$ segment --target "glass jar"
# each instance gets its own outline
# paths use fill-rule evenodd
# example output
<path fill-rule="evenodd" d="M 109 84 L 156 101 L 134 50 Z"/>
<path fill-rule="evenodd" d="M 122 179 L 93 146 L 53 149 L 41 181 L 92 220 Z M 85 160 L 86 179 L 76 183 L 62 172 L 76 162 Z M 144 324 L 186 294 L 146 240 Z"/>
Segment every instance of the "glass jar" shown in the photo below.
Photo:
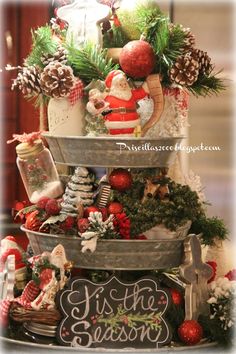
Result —
<path fill-rule="evenodd" d="M 53 160 L 50 152 L 43 144 L 42 140 L 38 139 L 34 143 L 33 145 L 28 143 L 21 143 L 16 146 L 17 158 L 17 165 L 25 188 L 28 196 L 31 203 L 36 203 L 42 197 L 56 198 L 60 196 L 63 192 L 63 188 L 61 183 Z"/>

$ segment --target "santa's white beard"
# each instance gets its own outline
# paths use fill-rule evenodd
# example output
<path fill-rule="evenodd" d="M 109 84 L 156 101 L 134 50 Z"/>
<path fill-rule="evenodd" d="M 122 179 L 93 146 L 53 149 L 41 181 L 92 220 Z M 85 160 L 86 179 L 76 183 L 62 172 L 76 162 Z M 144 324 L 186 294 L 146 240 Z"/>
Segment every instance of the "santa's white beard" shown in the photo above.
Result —
<path fill-rule="evenodd" d="M 130 89 L 125 90 L 123 89 L 111 88 L 110 93 L 109 91 L 109 96 L 115 97 L 122 100 L 126 100 L 127 101 L 131 99 L 132 95 L 132 93 Z"/>

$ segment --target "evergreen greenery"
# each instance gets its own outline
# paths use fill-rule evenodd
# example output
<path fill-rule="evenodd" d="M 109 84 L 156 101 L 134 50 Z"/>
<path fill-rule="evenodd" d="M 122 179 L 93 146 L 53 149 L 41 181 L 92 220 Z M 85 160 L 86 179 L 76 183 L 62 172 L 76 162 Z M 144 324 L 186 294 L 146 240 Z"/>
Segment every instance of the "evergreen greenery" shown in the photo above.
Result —
<path fill-rule="evenodd" d="M 32 96 L 25 96 L 25 97 L 28 101 L 33 102 L 34 106 L 37 108 L 38 108 L 42 105 L 43 106 L 47 106 L 48 103 L 50 99 L 50 97 L 45 95 L 42 93 L 38 94 L 37 96 L 37 94 Z"/>
<path fill-rule="evenodd" d="M 122 47 L 129 42 L 129 39 L 126 34 L 123 28 L 124 27 L 118 26 L 113 25 L 111 29 L 106 32 L 103 37 L 103 46 L 106 48 L 117 48 Z"/>
<path fill-rule="evenodd" d="M 228 231 L 225 226 L 223 220 L 216 217 L 211 218 L 207 218 L 204 208 L 198 197 L 197 193 L 191 190 L 189 186 L 176 183 L 165 176 L 161 177 L 159 183 L 164 184 L 168 183 L 170 194 L 169 200 L 161 200 L 157 198 L 151 198 L 142 203 L 142 198 L 144 193 L 145 183 L 145 178 L 151 177 L 157 175 L 156 169 L 144 169 L 143 171 L 133 170 L 133 184 L 131 188 L 124 192 L 113 191 L 113 200 L 119 201 L 123 205 L 126 215 L 130 218 L 131 224 L 131 238 L 141 234 L 146 231 L 159 224 L 163 224 L 169 229 L 173 231 L 179 226 L 183 225 L 189 220 L 193 221 L 189 233 L 201 234 L 201 242 L 206 245 L 214 245 L 215 240 L 219 239 L 223 240 L 227 238 Z"/>
<path fill-rule="evenodd" d="M 32 46 L 31 51 L 29 55 L 26 59 L 26 64 L 30 66 L 33 65 L 37 65 L 42 68 L 44 67 L 44 66 L 41 60 L 42 54 L 52 54 L 56 52 L 57 48 L 57 42 L 53 39 L 51 30 L 50 26 L 46 25 L 47 26 L 40 27 L 36 30 L 31 30 L 32 36 Z"/>
<path fill-rule="evenodd" d="M 169 78 L 169 71 L 179 56 L 183 55 L 187 51 L 185 42 L 189 33 L 179 24 L 172 24 L 169 19 L 160 9 L 154 1 L 149 0 L 147 1 L 143 1 L 137 5 L 133 12 L 127 11 L 120 9 L 117 12 L 121 25 L 122 26 L 116 29 L 114 25 L 111 31 L 112 31 L 112 39 L 107 32 L 104 37 L 104 43 L 105 47 L 123 47 L 128 41 L 132 40 L 139 39 L 141 34 L 144 36 L 146 41 L 150 43 L 156 55 L 156 63 L 154 73 L 160 73 L 162 78 L 162 85 L 168 88 L 172 84 Z M 199 75 L 198 80 L 191 86 L 186 87 L 190 92 L 196 96 L 205 96 L 213 94 L 216 94 L 225 89 L 224 81 L 218 77 L 216 73 L 211 72 L 210 74 Z"/>
<path fill-rule="evenodd" d="M 208 96 L 212 94 L 218 94 L 220 91 L 225 90 L 226 87 L 223 80 L 216 76 L 220 73 L 212 73 L 208 76 L 204 76 L 206 75 L 199 76 L 197 81 L 194 84 L 188 88 L 190 92 L 194 94 L 196 96 Z"/>
<path fill-rule="evenodd" d="M 54 265 L 50 263 L 48 258 L 46 257 L 41 257 L 40 259 L 33 264 L 32 275 L 32 280 L 36 283 L 34 284 L 39 285 L 40 283 L 40 275 L 43 269 L 51 269 L 55 271 L 55 275 L 59 280 L 60 276 L 60 269 Z"/>
<path fill-rule="evenodd" d="M 182 53 L 184 45 L 186 34 L 183 29 L 180 25 L 173 25 L 170 31 L 170 21 L 168 17 L 164 15 L 156 4 L 149 5 L 144 3 L 137 6 L 135 13 L 137 18 L 136 25 L 144 36 L 147 41 L 151 44 L 156 55 L 156 67 L 155 71 L 161 73 L 165 80 L 168 75 L 168 71 L 170 67 L 177 58 Z"/>
<path fill-rule="evenodd" d="M 121 7 L 117 11 L 117 15 L 121 24 L 121 27 L 127 39 L 130 41 L 139 39 L 142 33 L 140 28 L 139 28 L 137 19 L 136 12 L 126 10 Z M 122 47 L 124 45 L 123 43 Z"/>
<path fill-rule="evenodd" d="M 214 245 L 216 239 L 217 240 L 222 240 L 222 241 L 226 239 L 228 234 L 228 231 L 224 224 L 223 220 L 216 217 L 208 218 L 204 215 L 200 216 L 202 217 L 196 219 L 192 224 L 190 231 L 190 233 L 200 234 L 201 233 L 202 234 L 201 239 L 202 243 L 206 245 Z"/>
<path fill-rule="evenodd" d="M 231 327 L 226 330 L 223 329 L 221 325 L 221 321 L 217 318 L 212 319 L 208 316 L 204 315 L 200 315 L 198 321 L 201 325 L 203 327 L 205 336 L 212 340 L 217 342 L 219 347 L 227 348 L 227 349 L 231 348 L 234 343 L 234 326 Z"/>
<path fill-rule="evenodd" d="M 131 237 L 134 237 L 146 231 L 159 224 L 164 224 L 169 230 L 176 230 L 177 227 L 185 224 L 189 220 L 194 221 L 203 214 L 203 209 L 196 193 L 192 191 L 188 186 L 183 186 L 172 181 L 168 184 L 170 191 L 170 197 L 168 201 L 165 201 L 153 198 L 149 199 L 143 203 L 141 201 L 143 196 L 145 184 L 139 181 L 135 181 L 132 186 L 128 191 L 122 193 L 118 192 L 114 192 L 114 200 L 118 201 L 123 205 L 125 212 L 131 221 Z M 163 178 L 166 184 L 166 177 Z"/>
<path fill-rule="evenodd" d="M 78 76 L 87 83 L 91 82 L 93 80 L 104 80 L 110 71 L 118 68 L 118 65 L 113 64 L 111 59 L 107 59 L 107 50 L 102 49 L 98 46 L 96 46 L 91 43 L 85 43 L 83 47 L 79 49 L 75 47 L 73 43 L 67 46 L 68 52 L 68 62 L 71 66 L 74 72 L 75 76 Z"/>
<path fill-rule="evenodd" d="M 168 20 L 165 15 L 161 12 L 160 8 L 155 4 L 141 3 L 143 4 L 138 4 L 135 10 L 135 15 L 137 19 L 136 23 L 139 29 L 149 43 L 155 48 L 155 44 L 157 39 L 157 35 L 159 35 L 159 30 L 161 29 L 165 29 L 165 24 Z"/>
<path fill-rule="evenodd" d="M 172 302 L 167 312 L 166 317 L 167 320 L 171 326 L 172 332 L 172 341 L 179 342 L 178 329 L 178 328 L 183 322 L 185 318 L 185 313 L 184 308 L 180 305 L 176 305 L 173 303 Z"/>

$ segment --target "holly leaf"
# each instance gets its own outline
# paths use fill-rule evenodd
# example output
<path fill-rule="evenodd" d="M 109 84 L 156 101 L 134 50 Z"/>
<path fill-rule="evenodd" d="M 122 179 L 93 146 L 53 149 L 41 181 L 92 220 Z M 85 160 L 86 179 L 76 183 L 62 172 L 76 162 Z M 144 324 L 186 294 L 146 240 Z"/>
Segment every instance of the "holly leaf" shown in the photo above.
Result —
<path fill-rule="evenodd" d="M 39 230 L 44 229 L 42 228 L 46 225 L 50 225 L 55 224 L 58 222 L 62 222 L 66 220 L 67 216 L 66 214 L 58 214 L 60 215 L 51 216 L 41 225 Z"/>

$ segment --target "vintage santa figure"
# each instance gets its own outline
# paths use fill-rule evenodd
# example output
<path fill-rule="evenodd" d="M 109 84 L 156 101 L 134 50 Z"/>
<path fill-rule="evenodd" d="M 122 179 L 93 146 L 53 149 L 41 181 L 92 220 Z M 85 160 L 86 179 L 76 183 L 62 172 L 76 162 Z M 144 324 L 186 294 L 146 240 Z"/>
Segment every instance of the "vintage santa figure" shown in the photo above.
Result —
<path fill-rule="evenodd" d="M 23 258 L 24 250 L 18 245 L 14 236 L 9 235 L 2 239 L 0 243 L 0 265 L 1 263 L 0 270 L 2 265 L 6 262 L 8 255 L 14 255 L 15 257 L 15 268 L 16 270 L 24 268 L 26 270 L 24 261 L 23 263 Z"/>
<path fill-rule="evenodd" d="M 9 235 L 0 241 L 0 274 L 1 272 L 0 283 L 3 282 L 3 289 L 4 287 L 4 280 L 6 285 L 6 281 L 4 279 L 8 272 L 7 264 L 9 256 L 14 256 L 14 273 L 15 273 L 14 277 L 15 285 L 16 289 L 21 290 L 23 289 L 26 283 L 27 274 L 27 270 L 26 265 L 24 259 L 24 251 L 21 246 L 18 245 L 14 236 Z M 6 291 L 4 290 L 2 293 Z M 1 288 L 1 283 L 0 287 Z"/>
<path fill-rule="evenodd" d="M 104 110 L 108 108 L 109 104 L 103 100 L 105 99 L 106 93 L 103 93 L 98 90 L 99 89 L 94 88 L 89 91 L 89 100 L 86 106 L 87 111 L 93 116 L 97 116 L 104 111 Z"/>
<path fill-rule="evenodd" d="M 105 120 L 105 124 L 108 130 L 110 135 L 134 136 L 135 129 L 140 125 L 140 121 L 139 116 L 137 112 L 137 101 L 142 99 L 148 95 L 148 88 L 146 84 L 139 88 L 133 89 L 129 86 L 126 76 L 121 70 L 113 70 L 107 75 L 105 82 L 106 86 L 109 91 L 107 95 L 104 99 L 109 105 L 109 109 L 104 111 L 103 114 Z"/>

